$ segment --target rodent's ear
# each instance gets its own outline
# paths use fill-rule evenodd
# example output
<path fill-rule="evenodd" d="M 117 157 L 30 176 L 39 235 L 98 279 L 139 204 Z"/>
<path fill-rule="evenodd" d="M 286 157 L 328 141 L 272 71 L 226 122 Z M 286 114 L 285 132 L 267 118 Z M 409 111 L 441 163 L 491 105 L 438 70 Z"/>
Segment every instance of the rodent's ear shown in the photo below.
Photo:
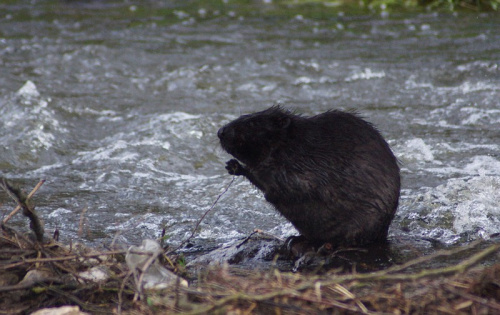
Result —
<path fill-rule="evenodd" d="M 291 122 L 291 121 L 290 117 L 279 117 L 277 120 L 277 125 L 280 129 L 284 129 L 288 128 Z"/>

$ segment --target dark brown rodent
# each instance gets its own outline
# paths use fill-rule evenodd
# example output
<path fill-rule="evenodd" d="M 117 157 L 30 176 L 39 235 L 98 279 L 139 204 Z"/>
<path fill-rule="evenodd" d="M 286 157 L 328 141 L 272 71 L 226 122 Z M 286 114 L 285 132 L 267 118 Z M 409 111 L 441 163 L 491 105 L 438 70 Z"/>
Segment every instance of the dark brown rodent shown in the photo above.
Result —
<path fill-rule="evenodd" d="M 264 193 L 266 200 L 275 206 L 278 211 L 294 225 L 304 238 L 313 243 L 329 242 L 336 246 L 364 245 L 386 240 L 389 226 L 397 209 L 400 190 L 400 176 L 397 160 L 384 139 L 372 125 L 354 114 L 335 110 L 309 117 L 294 114 L 278 106 L 274 106 L 266 110 L 248 115 L 244 115 L 224 126 L 218 132 L 222 148 L 236 158 L 227 162 L 226 168 L 230 174 L 244 176 Z"/>

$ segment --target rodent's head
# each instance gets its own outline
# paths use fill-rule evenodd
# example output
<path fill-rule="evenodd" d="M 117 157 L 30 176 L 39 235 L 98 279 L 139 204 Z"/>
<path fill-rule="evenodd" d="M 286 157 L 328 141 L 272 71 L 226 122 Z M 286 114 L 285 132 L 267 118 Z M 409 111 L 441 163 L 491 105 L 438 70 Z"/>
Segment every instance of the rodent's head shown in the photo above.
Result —
<path fill-rule="evenodd" d="M 274 150 L 280 146 L 287 137 L 287 131 L 292 121 L 293 114 L 285 110 L 278 106 L 274 106 L 266 110 L 252 114 L 242 116 L 219 129 L 218 134 L 222 148 L 237 159 L 250 167 L 257 166 L 262 161 Z"/>

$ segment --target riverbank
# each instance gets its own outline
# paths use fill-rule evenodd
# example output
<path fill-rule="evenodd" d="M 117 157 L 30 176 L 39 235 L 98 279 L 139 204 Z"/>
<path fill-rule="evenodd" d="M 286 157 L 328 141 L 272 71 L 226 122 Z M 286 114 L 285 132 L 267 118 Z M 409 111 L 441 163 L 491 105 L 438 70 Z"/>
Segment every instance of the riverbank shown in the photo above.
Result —
<path fill-rule="evenodd" d="M 343 270 L 332 270 L 324 274 L 282 272 L 272 267 L 266 270 L 241 269 L 236 266 L 223 265 L 200 269 L 185 269 L 180 262 L 164 257 L 162 265 L 189 280 L 189 286 L 180 285 L 180 280 L 161 290 L 139 289 L 125 263 L 125 251 L 108 251 L 84 250 L 51 242 L 43 245 L 19 240 L 20 233 L 9 236 L 10 231 L 2 227 L 1 246 L 0 277 L 2 281 L 0 288 L 1 314 L 29 314 L 35 310 L 72 305 L 87 313 L 94 314 L 149 314 L 172 313 L 205 314 L 264 314 L 275 313 L 284 314 L 332 312 L 354 312 L 366 314 L 445 314 L 449 313 L 468 314 L 492 314 L 500 311 L 500 264 L 487 266 L 482 264 L 486 258 L 500 253 L 500 244 L 477 243 L 454 250 L 441 251 L 384 270 L 366 273 L 359 273 Z M 471 255 L 457 264 L 449 264 L 439 268 L 427 269 L 422 267 L 437 260 L 444 260 L 465 251 Z M 83 273 L 90 274 L 95 273 L 95 268 L 106 271 L 107 275 L 105 279 L 83 277 Z M 10 279 L 11 284 L 6 284 L 6 279 Z"/>
<path fill-rule="evenodd" d="M 43 234 L 43 226 L 32 223 L 37 221 L 35 208 L 29 200 L 33 193 L 29 197 L 6 182 L 2 181 L 3 188 L 16 202 L 31 223 L 31 231 L 20 231 L 10 227 L 5 217 L 1 227 L 0 244 L 0 314 L 29 314 L 37 310 L 72 305 L 90 314 L 148 314 L 171 313 L 208 314 L 228 313 L 245 314 L 343 312 L 407 314 L 461 313 L 490 314 L 500 311 L 500 264 L 493 263 L 500 253 L 500 242 L 477 241 L 468 245 L 439 251 L 379 270 L 368 272 L 358 272 L 363 266 L 364 261 L 358 261 L 359 267 L 310 270 L 306 272 L 285 272 L 277 267 L 275 260 L 258 269 L 233 263 L 212 264 L 208 262 L 189 265 L 182 254 L 172 253 L 167 256 L 168 246 L 149 261 L 132 269 L 130 263 L 131 250 L 104 249 L 92 249 L 79 244 L 64 244 L 57 242 L 57 232 L 51 238 Z M 162 279 L 161 286 L 149 286 L 152 267 L 171 273 L 173 277 L 169 284 Z M 150 255 L 149 251 L 139 252 L 135 255 Z"/>

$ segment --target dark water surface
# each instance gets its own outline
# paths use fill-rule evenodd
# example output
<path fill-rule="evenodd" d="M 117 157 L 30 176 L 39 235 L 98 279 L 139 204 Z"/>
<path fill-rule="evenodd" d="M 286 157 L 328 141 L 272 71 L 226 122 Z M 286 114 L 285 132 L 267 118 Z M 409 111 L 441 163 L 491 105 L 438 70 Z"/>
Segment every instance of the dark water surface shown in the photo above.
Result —
<path fill-rule="evenodd" d="M 216 130 L 241 114 L 260 110 L 278 103 L 308 115 L 334 108 L 356 110 L 380 128 L 402 163 L 403 187 L 399 211 L 391 229 L 391 237 L 432 238 L 448 244 L 458 244 L 500 232 L 500 23 L 499 14 L 460 13 L 456 14 L 362 15 L 333 14 L 316 20 L 305 15 L 266 15 L 266 5 L 261 5 L 262 12 L 239 11 L 237 6 L 217 10 L 192 3 L 176 8 L 173 3 L 134 5 L 125 2 L 20 1 L 0 5 L 0 174 L 30 189 L 42 178 L 48 180 L 34 199 L 49 231 L 60 229 L 62 240 L 77 239 L 81 212 L 86 209 L 84 239 L 92 243 L 110 243 L 114 237 L 119 244 L 139 243 L 141 239 L 158 237 L 164 227 L 173 244 L 187 237 L 198 218 L 206 211 L 232 179 L 223 168 L 228 156 L 219 148 Z M 294 229 L 265 202 L 262 195 L 245 180 L 239 177 L 202 224 L 195 240 L 201 244 L 220 244 L 235 240 L 258 228 L 282 237 L 295 234 Z M 4 193 L 0 193 L 0 209 L 4 215 L 15 206 Z M 25 220 L 19 217 L 14 223 L 25 226 Z"/>

